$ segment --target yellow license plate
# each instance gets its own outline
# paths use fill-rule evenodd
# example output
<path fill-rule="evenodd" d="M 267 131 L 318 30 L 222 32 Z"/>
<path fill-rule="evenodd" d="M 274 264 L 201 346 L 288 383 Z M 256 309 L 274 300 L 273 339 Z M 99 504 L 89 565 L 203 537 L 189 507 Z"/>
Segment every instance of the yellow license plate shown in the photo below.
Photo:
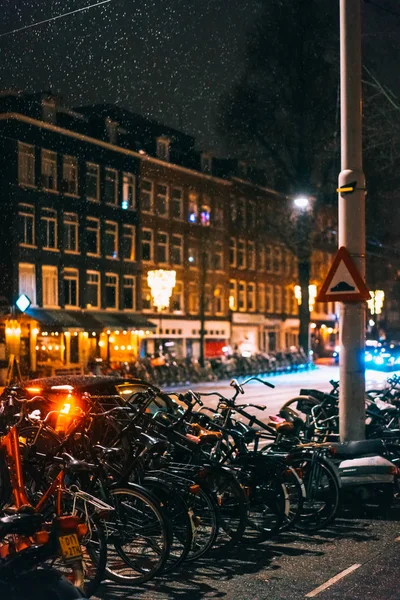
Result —
<path fill-rule="evenodd" d="M 81 547 L 78 538 L 76 534 L 69 534 L 71 535 L 60 536 L 59 541 L 62 555 L 64 559 L 69 560 L 78 558 L 82 556 Z"/>

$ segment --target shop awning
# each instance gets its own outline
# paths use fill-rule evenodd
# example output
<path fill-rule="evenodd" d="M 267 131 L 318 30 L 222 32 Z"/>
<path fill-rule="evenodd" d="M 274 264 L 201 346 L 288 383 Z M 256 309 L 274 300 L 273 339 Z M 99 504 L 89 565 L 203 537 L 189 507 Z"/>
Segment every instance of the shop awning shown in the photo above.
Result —
<path fill-rule="evenodd" d="M 25 314 L 31 318 L 39 322 L 42 328 L 45 328 L 52 331 L 70 329 L 74 328 L 78 330 L 82 330 L 84 329 L 83 325 L 79 323 L 69 311 L 62 310 L 40 309 L 32 308 L 30 307 Z"/>
<path fill-rule="evenodd" d="M 51 331 L 71 329 L 83 331 L 103 331 L 104 329 L 141 330 L 153 330 L 157 327 L 142 315 L 128 314 L 122 312 L 66 310 L 57 310 L 34 308 L 30 308 L 26 311 L 26 315 L 39 322 L 42 328 L 45 327 Z"/>

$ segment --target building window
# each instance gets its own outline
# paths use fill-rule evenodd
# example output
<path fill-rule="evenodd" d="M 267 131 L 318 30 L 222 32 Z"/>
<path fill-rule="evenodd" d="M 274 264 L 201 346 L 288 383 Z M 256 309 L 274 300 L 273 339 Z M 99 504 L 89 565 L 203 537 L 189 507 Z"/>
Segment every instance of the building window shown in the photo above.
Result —
<path fill-rule="evenodd" d="M 200 210 L 200 222 L 202 226 L 209 226 L 210 224 L 210 207 L 209 203 L 203 203 Z"/>
<path fill-rule="evenodd" d="M 188 310 L 190 314 L 199 314 L 199 291 L 197 285 L 197 284 L 193 282 L 189 284 L 189 294 L 188 298 L 189 302 Z"/>
<path fill-rule="evenodd" d="M 282 313 L 282 290 L 281 286 L 277 285 L 275 286 L 274 287 L 274 312 L 277 313 Z"/>
<path fill-rule="evenodd" d="M 223 254 L 223 248 L 222 244 L 218 242 L 214 244 L 213 249 L 213 269 L 217 271 L 222 271 L 224 267 Z"/>
<path fill-rule="evenodd" d="M 242 312 L 246 312 L 246 282 L 242 281 L 239 281 L 238 290 L 238 310 Z"/>
<path fill-rule="evenodd" d="M 247 205 L 247 222 L 249 227 L 253 229 L 255 228 L 256 224 L 256 206 L 254 202 L 250 201 L 249 201 Z"/>
<path fill-rule="evenodd" d="M 259 282 L 258 287 L 258 312 L 262 313 L 262 314 L 266 312 L 266 305 L 265 288 L 265 284 Z"/>
<path fill-rule="evenodd" d="M 124 172 L 123 175 L 122 201 L 122 209 L 135 208 L 136 206 L 136 200 L 135 177 L 133 174 Z"/>
<path fill-rule="evenodd" d="M 238 288 L 237 281 L 235 280 L 230 280 L 229 283 L 229 307 L 231 311 L 236 311 L 238 306 Z"/>
<path fill-rule="evenodd" d="M 251 282 L 247 284 L 247 310 L 250 312 L 254 312 L 256 309 L 256 284 L 252 282 Z"/>
<path fill-rule="evenodd" d="M 146 262 L 152 262 L 154 259 L 154 244 L 153 231 L 149 229 L 143 229 L 142 234 L 142 260 Z"/>
<path fill-rule="evenodd" d="M 105 254 L 107 258 L 118 259 L 118 223 L 110 221 L 105 221 Z"/>
<path fill-rule="evenodd" d="M 50 249 L 52 250 L 57 249 L 57 214 L 55 210 L 51 209 L 44 208 L 42 211 L 41 219 L 43 226 L 43 249 Z"/>
<path fill-rule="evenodd" d="M 35 209 L 33 205 L 25 204 L 19 204 L 19 216 L 21 231 L 21 238 L 20 245 L 27 246 L 31 246 L 31 247 L 35 245 Z"/>
<path fill-rule="evenodd" d="M 273 269 L 273 249 L 271 245 L 267 245 L 265 248 L 265 266 L 267 273 L 271 273 Z"/>
<path fill-rule="evenodd" d="M 174 265 L 183 265 L 183 239 L 182 235 L 171 235 L 171 263 Z"/>
<path fill-rule="evenodd" d="M 247 223 L 246 216 L 246 199 L 241 197 L 238 201 L 238 208 L 237 219 L 243 228 L 245 228 Z"/>
<path fill-rule="evenodd" d="M 156 152 L 157 156 L 160 160 L 169 161 L 170 149 L 170 140 L 163 138 L 158 138 L 157 141 Z"/>
<path fill-rule="evenodd" d="M 99 187 L 100 178 L 99 169 L 99 165 L 87 162 L 86 165 L 86 198 L 89 200 L 99 202 Z"/>
<path fill-rule="evenodd" d="M 153 182 L 147 180 L 143 180 L 141 184 L 141 208 L 143 212 L 147 212 L 152 213 L 153 211 L 154 195 L 154 189 Z"/>
<path fill-rule="evenodd" d="M 197 223 L 198 219 L 198 196 L 196 192 L 190 192 L 189 194 L 188 215 L 188 221 L 191 223 Z"/>
<path fill-rule="evenodd" d="M 237 262 L 237 266 L 240 268 L 246 268 L 246 244 L 244 240 L 239 240 L 238 243 Z"/>
<path fill-rule="evenodd" d="M 168 247 L 168 234 L 164 232 L 157 232 L 157 262 L 165 264 L 168 263 L 169 250 Z"/>
<path fill-rule="evenodd" d="M 149 287 L 147 285 L 144 278 L 142 278 L 141 284 L 142 310 L 147 311 L 151 311 L 153 306 L 151 291 Z"/>
<path fill-rule="evenodd" d="M 256 260 L 255 247 L 255 243 L 253 242 L 248 242 L 248 267 L 251 271 L 256 269 Z"/>
<path fill-rule="evenodd" d="M 222 286 L 218 284 L 214 290 L 215 312 L 216 315 L 222 315 L 224 312 L 224 290 Z"/>
<path fill-rule="evenodd" d="M 28 297 L 34 307 L 36 304 L 36 272 L 34 264 L 24 263 L 19 263 L 19 295 L 24 294 Z"/>
<path fill-rule="evenodd" d="M 204 296 L 204 310 L 205 314 L 210 315 L 212 314 L 213 304 L 213 298 L 211 289 L 211 285 L 207 284 L 205 285 Z"/>
<path fill-rule="evenodd" d="M 86 304 L 86 308 L 100 308 L 100 273 L 97 271 L 87 270 L 87 283 L 86 298 L 87 302 Z"/>
<path fill-rule="evenodd" d="M 26 186 L 35 186 L 35 147 L 31 145 L 25 144 L 18 142 L 18 179 L 19 185 Z"/>
<path fill-rule="evenodd" d="M 67 252 L 78 253 L 78 215 L 74 213 L 64 213 L 64 250 Z"/>
<path fill-rule="evenodd" d="M 100 256 L 100 223 L 99 219 L 92 217 L 87 217 L 86 222 L 86 236 L 87 250 L 87 254 L 93 256 Z"/>
<path fill-rule="evenodd" d="M 223 225 L 223 206 L 222 201 L 217 199 L 214 204 L 213 215 L 213 224 L 219 227 Z"/>
<path fill-rule="evenodd" d="M 110 309 L 118 309 L 118 275 L 111 273 L 105 273 L 105 308 Z"/>
<path fill-rule="evenodd" d="M 282 262 L 282 250 L 279 246 L 274 248 L 273 259 L 273 272 L 277 274 L 281 274 Z"/>
<path fill-rule="evenodd" d="M 123 254 L 123 259 L 126 261 L 135 261 L 136 254 L 135 249 L 136 244 L 135 227 L 131 225 L 124 224 L 123 227 L 122 250 Z"/>
<path fill-rule="evenodd" d="M 64 301 L 66 307 L 79 307 L 78 289 L 79 291 L 79 274 L 77 269 L 69 268 L 65 268 L 63 273 L 64 285 Z"/>
<path fill-rule="evenodd" d="M 158 216 L 164 217 L 168 217 L 168 189 L 166 185 L 162 184 L 156 184 L 156 212 Z"/>
<path fill-rule="evenodd" d="M 63 158 L 63 169 L 62 173 L 63 183 L 63 192 L 66 194 L 76 196 L 78 195 L 78 166 L 77 159 L 74 157 L 65 155 Z"/>
<path fill-rule="evenodd" d="M 190 245 L 188 249 L 188 262 L 189 266 L 196 267 L 198 266 L 199 259 L 198 258 L 198 249 L 195 245 Z"/>
<path fill-rule="evenodd" d="M 57 154 L 54 152 L 48 150 L 42 149 L 42 153 L 41 155 L 42 161 L 41 168 L 42 186 L 44 190 L 51 191 L 57 191 Z"/>
<path fill-rule="evenodd" d="M 171 208 L 172 218 L 178 220 L 183 220 L 183 189 L 174 187 L 171 190 Z"/>
<path fill-rule="evenodd" d="M 177 281 L 173 289 L 171 298 L 170 307 L 171 311 L 175 313 L 182 313 L 184 309 L 184 302 L 183 283 L 178 281 Z"/>
<path fill-rule="evenodd" d="M 125 275 L 123 279 L 123 292 L 124 310 L 136 310 L 136 277 L 129 275 Z"/>
<path fill-rule="evenodd" d="M 268 313 L 273 313 L 274 311 L 274 303 L 273 290 L 273 286 L 269 284 L 266 285 L 265 302 L 265 311 Z"/>
<path fill-rule="evenodd" d="M 237 265 L 237 242 L 235 238 L 230 238 L 229 259 L 229 263 L 231 267 L 236 267 Z"/>
<path fill-rule="evenodd" d="M 290 315 L 292 311 L 292 303 L 293 291 L 291 287 L 287 287 L 283 289 L 284 293 L 284 312 L 288 315 Z"/>
<path fill-rule="evenodd" d="M 262 271 L 264 271 L 266 266 L 266 255 L 265 248 L 262 244 L 262 246 L 258 246 L 258 268 Z"/>
<path fill-rule="evenodd" d="M 231 198 L 230 205 L 230 213 L 231 223 L 236 223 L 238 214 L 237 205 L 237 201 L 235 198 Z"/>
<path fill-rule="evenodd" d="M 52 266 L 42 265 L 42 301 L 43 307 L 58 307 L 58 270 L 56 266 Z"/>
<path fill-rule="evenodd" d="M 106 203 L 115 205 L 118 204 L 118 174 L 117 170 L 110 168 L 106 168 L 105 171 L 104 192 L 104 196 Z"/>

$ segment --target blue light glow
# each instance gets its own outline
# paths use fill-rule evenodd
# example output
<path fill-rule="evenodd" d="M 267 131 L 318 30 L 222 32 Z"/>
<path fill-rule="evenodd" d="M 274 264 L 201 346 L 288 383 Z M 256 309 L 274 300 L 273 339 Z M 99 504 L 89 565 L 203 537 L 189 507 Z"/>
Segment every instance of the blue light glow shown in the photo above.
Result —
<path fill-rule="evenodd" d="M 127 200 L 123 200 L 121 205 L 122 209 L 127 210 L 129 208 L 129 204 Z"/>
<path fill-rule="evenodd" d="M 19 310 L 23 313 L 28 309 L 31 304 L 30 300 L 25 294 L 21 294 L 18 298 L 16 302 L 16 305 Z"/>

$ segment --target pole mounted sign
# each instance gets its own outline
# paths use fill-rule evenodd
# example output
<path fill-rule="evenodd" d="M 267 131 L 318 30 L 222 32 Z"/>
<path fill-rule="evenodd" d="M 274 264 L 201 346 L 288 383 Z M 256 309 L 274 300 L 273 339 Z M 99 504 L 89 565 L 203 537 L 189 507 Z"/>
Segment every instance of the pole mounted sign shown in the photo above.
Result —
<path fill-rule="evenodd" d="M 316 299 L 319 302 L 329 302 L 333 301 L 348 302 L 358 302 L 370 299 L 370 293 L 353 260 L 345 247 L 341 247 L 338 251 L 326 278 Z"/>

